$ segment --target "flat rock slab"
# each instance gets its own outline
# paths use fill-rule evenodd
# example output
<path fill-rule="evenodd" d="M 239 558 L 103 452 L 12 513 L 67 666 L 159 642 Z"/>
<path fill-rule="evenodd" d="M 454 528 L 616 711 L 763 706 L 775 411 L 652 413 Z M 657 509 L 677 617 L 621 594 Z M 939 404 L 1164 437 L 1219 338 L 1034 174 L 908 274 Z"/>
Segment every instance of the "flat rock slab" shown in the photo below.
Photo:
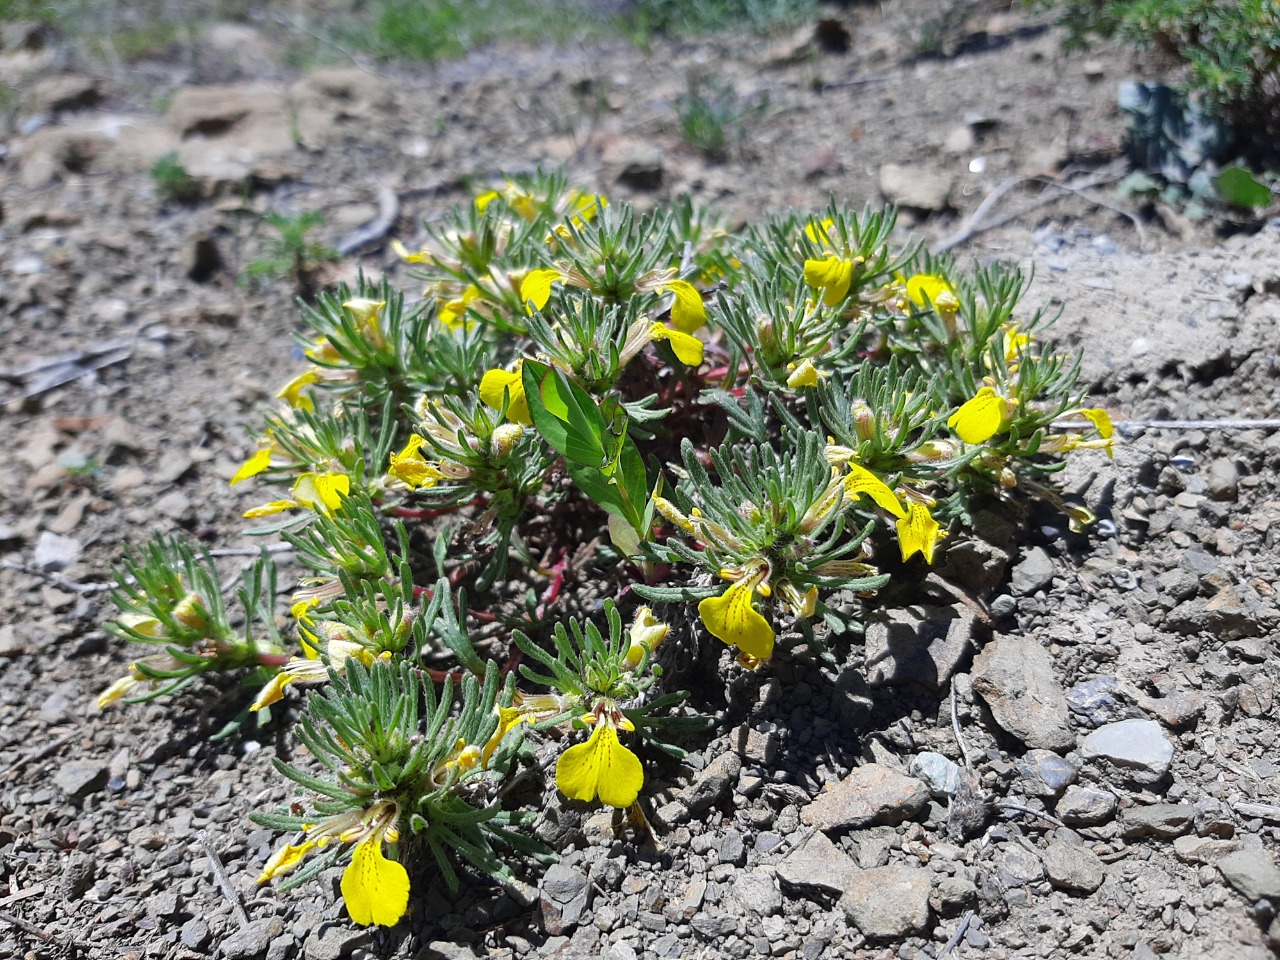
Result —
<path fill-rule="evenodd" d="M 794 849 L 778 864 L 777 874 L 781 882 L 790 887 L 802 890 L 811 889 L 834 894 L 842 893 L 853 875 L 858 872 L 858 868 L 852 859 L 839 848 L 821 831 L 815 831 L 802 845 Z"/>
<path fill-rule="evenodd" d="M 931 874 L 928 870 L 896 866 L 886 866 L 859 872 L 851 877 L 840 902 L 849 918 L 866 937 L 876 939 L 895 939 L 922 932 L 927 929 L 929 921 L 929 898 L 931 890 Z"/>
<path fill-rule="evenodd" d="M 876 763 L 870 763 L 856 769 L 838 783 L 826 787 L 822 793 L 803 810 L 801 816 L 804 823 L 822 830 L 846 829 L 881 824 L 898 824 L 916 815 L 929 799 L 929 789 L 918 779 L 904 775 Z"/>
<path fill-rule="evenodd" d="M 990 642 L 975 659 L 972 673 L 973 687 L 987 703 L 997 724 L 1031 748 L 1064 751 L 1075 748 L 1075 736 L 1069 724 L 1069 709 L 1063 688 L 1058 682 L 1051 657 L 1042 645 L 1033 639 L 1007 636 Z"/>
<path fill-rule="evenodd" d="M 1051 884 L 1059 889 L 1092 893 L 1102 885 L 1106 875 L 1105 866 L 1098 856 L 1085 846 L 1061 841 L 1057 841 L 1049 844 L 1042 857 L 1045 871 Z"/>
<path fill-rule="evenodd" d="M 1280 870 L 1268 854 L 1259 850 L 1243 850 L 1223 856 L 1217 864 L 1219 870 L 1229 884 L 1251 902 L 1263 899 L 1280 900 Z"/>
<path fill-rule="evenodd" d="M 1122 835 L 1129 838 L 1148 836 L 1167 838 L 1180 836 L 1191 830 L 1196 808 L 1188 804 L 1155 803 L 1147 806 L 1133 807 L 1121 811 L 1119 824 Z"/>
<path fill-rule="evenodd" d="M 1167 774 L 1172 764 L 1173 744 L 1165 738 L 1158 722 L 1149 720 L 1130 719 L 1104 725 L 1090 733 L 1081 744 L 1080 755 L 1087 760 L 1103 759 L 1120 768 L 1136 782 L 1146 785 L 1158 782 Z"/>
<path fill-rule="evenodd" d="M 961 661 L 972 649 L 975 614 L 966 607 L 914 606 L 888 612 L 886 618 L 867 623 L 864 645 L 867 683 L 872 687 L 918 683 L 931 690 L 939 690 L 946 686 Z"/>

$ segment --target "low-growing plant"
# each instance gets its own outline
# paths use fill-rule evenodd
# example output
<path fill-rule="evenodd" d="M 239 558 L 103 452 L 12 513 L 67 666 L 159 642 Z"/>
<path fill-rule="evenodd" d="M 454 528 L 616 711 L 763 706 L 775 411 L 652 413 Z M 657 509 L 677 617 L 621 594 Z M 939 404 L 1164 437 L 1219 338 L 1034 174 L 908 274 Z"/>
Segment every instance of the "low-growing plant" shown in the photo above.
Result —
<path fill-rule="evenodd" d="M 276 234 L 265 243 L 265 255 L 248 263 L 245 268 L 245 278 L 250 281 L 290 278 L 300 295 L 309 299 L 315 288 L 316 273 L 323 264 L 337 259 L 337 253 L 326 245 L 310 240 L 307 235 L 324 223 L 324 215 L 317 210 L 291 215 L 269 210 L 262 219 Z"/>
<path fill-rule="evenodd" d="M 199 182 L 193 178 L 179 160 L 176 152 L 170 152 L 160 157 L 151 167 L 150 174 L 157 193 L 163 199 L 183 203 L 190 203 L 200 198 L 201 190 Z"/>
<path fill-rule="evenodd" d="M 732 145 L 739 141 L 751 120 L 767 109 L 767 97 L 744 98 L 739 96 L 731 85 L 718 82 L 714 79 L 690 75 L 686 91 L 678 97 L 675 105 L 681 137 L 685 142 L 699 150 L 710 160 L 725 160 Z"/>
<path fill-rule="evenodd" d="M 1239 135 L 1247 159 L 1257 163 L 1275 165 L 1280 137 L 1280 6 L 1273 0 L 1243 0 L 1231 3 L 1203 0 L 1032 0 L 1036 5 L 1054 8 L 1068 31 L 1068 43 L 1083 44 L 1093 37 L 1115 38 L 1158 57 L 1179 69 L 1184 87 L 1209 113 Z"/>
<path fill-rule="evenodd" d="M 723 670 L 767 670 L 774 659 L 833 655 L 857 638 L 856 597 L 867 603 L 894 577 L 916 578 L 977 515 L 1025 495 L 1049 501 L 1082 525 L 1089 511 L 1066 504 L 1051 480 L 1073 451 L 1111 449 L 1112 427 L 1104 410 L 1082 406 L 1077 359 L 1043 339 L 1048 317 L 1019 305 L 1026 281 L 1016 268 L 994 265 L 972 271 L 893 243 L 894 212 L 832 206 L 816 216 L 781 216 L 735 235 L 688 201 L 646 213 L 569 186 L 560 174 L 510 178 L 432 227 L 423 249 L 396 248 L 425 295 L 411 307 L 387 281 L 360 280 L 305 309 L 304 368 L 279 391 L 283 408 L 266 416 L 255 449 L 231 480 L 277 491 L 245 516 L 271 524 L 252 532 L 283 535 L 302 567 L 283 630 L 275 623 L 273 566 L 266 552 L 245 578 L 238 614 L 228 614 L 210 558 L 164 536 L 128 556 L 119 573 L 113 634 L 163 648 L 137 661 L 100 701 L 139 700 L 177 691 L 211 670 L 247 672 L 261 687 L 249 710 L 260 712 L 309 687 L 293 736 L 301 750 L 276 766 L 300 791 L 287 810 L 254 819 L 293 834 L 266 863 L 260 879 L 290 886 L 342 863 L 341 892 L 355 923 L 393 925 L 409 910 L 411 875 L 424 864 L 453 886 L 470 870 L 504 881 L 550 855 L 527 832 L 537 800 L 507 786 L 539 777 L 566 800 L 639 812 L 654 755 L 683 756 L 681 744 L 708 726 L 662 664 L 664 651 L 713 643 L 730 651 Z"/>

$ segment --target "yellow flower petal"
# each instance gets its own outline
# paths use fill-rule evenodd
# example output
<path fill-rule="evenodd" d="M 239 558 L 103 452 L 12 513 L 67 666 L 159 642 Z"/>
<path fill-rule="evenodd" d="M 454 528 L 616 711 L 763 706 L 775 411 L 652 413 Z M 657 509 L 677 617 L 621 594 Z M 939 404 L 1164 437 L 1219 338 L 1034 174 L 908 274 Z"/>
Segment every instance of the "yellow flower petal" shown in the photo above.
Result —
<path fill-rule="evenodd" d="M 287 685 L 293 682 L 295 678 L 289 673 L 283 670 L 266 684 L 250 707 L 250 712 L 255 712 L 282 699 L 284 690 Z"/>
<path fill-rule="evenodd" d="M 138 676 L 131 673 L 117 680 L 100 695 L 97 700 L 97 706 L 99 710 L 105 709 L 105 707 L 121 699 L 129 694 L 134 686 L 141 682 Z"/>
<path fill-rule="evenodd" d="M 940 310 L 954 312 L 960 305 L 951 285 L 941 276 L 929 274 L 915 274 L 906 281 L 906 293 L 911 302 L 919 307 L 933 306 Z"/>
<path fill-rule="evenodd" d="M 620 743 L 616 729 L 606 721 L 600 719 L 587 742 L 568 748 L 559 758 L 556 769 L 556 784 L 567 798 L 590 802 L 598 794 L 602 802 L 620 809 L 629 807 L 634 803 L 643 785 L 643 769 L 637 756 Z"/>
<path fill-rule="evenodd" d="M 521 301 L 526 304 L 526 310 L 531 314 L 534 309 L 542 310 L 549 300 L 552 290 L 553 283 L 563 279 L 560 271 L 553 269 L 537 269 L 531 271 L 521 283 L 520 288 Z"/>
<path fill-rule="evenodd" d="M 292 500 L 276 500 L 264 505 L 249 509 L 242 516 L 248 519 L 254 519 L 272 515 L 299 507 L 299 502 Z"/>
<path fill-rule="evenodd" d="M 707 323 L 707 312 L 700 292 L 689 282 L 682 280 L 673 280 L 661 287 L 660 292 L 672 292 L 675 298 L 670 311 L 672 326 L 681 333 L 691 334 Z"/>
<path fill-rule="evenodd" d="M 234 485 L 244 480 L 257 475 L 266 470 L 270 463 L 272 450 L 268 447 L 258 450 L 240 467 L 230 481 L 228 485 Z"/>
<path fill-rule="evenodd" d="M 1080 410 L 1080 414 L 1092 423 L 1102 439 L 1111 439 L 1114 434 L 1114 428 L 1108 413 L 1102 408 L 1086 408 Z"/>
<path fill-rule="evenodd" d="M 416 252 L 411 252 L 398 240 L 393 240 L 391 244 L 392 249 L 396 256 L 406 263 L 415 263 L 428 264 L 432 262 L 429 252 L 425 248 Z"/>
<path fill-rule="evenodd" d="M 481 401 L 492 409 L 501 410 L 505 394 L 509 394 L 508 420 L 528 425 L 532 423 L 522 381 L 522 360 L 515 365 L 514 370 L 491 369 L 484 374 L 479 387 L 479 394 Z"/>
<path fill-rule="evenodd" d="M 875 503 L 899 519 L 906 517 L 907 513 L 894 493 L 881 479 L 869 470 L 857 464 L 848 464 L 849 473 L 844 479 L 845 497 L 851 500 L 865 494 L 871 498 Z"/>
<path fill-rule="evenodd" d="M 755 660 L 768 660 L 772 653 L 775 635 L 769 621 L 753 607 L 754 580 L 745 578 L 734 583 L 720 596 L 703 599 L 699 604 L 699 614 L 708 631 L 726 644 L 737 647 Z"/>
<path fill-rule="evenodd" d="M 297 867 L 309 852 L 317 846 L 316 841 L 306 841 L 298 845 L 286 844 L 268 860 L 257 880 L 259 884 L 265 883 L 279 876 L 289 873 Z"/>
<path fill-rule="evenodd" d="M 902 559 L 905 561 L 918 552 L 922 553 L 927 563 L 932 563 L 935 548 L 938 541 L 944 536 L 938 524 L 924 504 L 913 501 L 906 516 L 897 521 L 897 529 Z"/>
<path fill-rule="evenodd" d="M 687 366 L 696 367 L 702 364 L 704 347 L 702 341 L 691 335 L 672 328 L 656 322 L 650 329 L 651 340 L 665 340 L 669 342 L 677 358 Z"/>
<path fill-rule="evenodd" d="M 786 381 L 787 388 L 795 389 L 818 386 L 822 378 L 829 376 L 825 372 L 819 371 L 814 365 L 810 359 L 806 358 L 797 364 L 793 364 L 788 368 L 792 370 Z"/>
<path fill-rule="evenodd" d="M 820 221 L 812 221 L 805 226 L 804 231 L 806 235 L 812 242 L 823 245 L 829 245 L 830 241 L 829 231 L 833 224 L 832 218 L 824 218 Z"/>
<path fill-rule="evenodd" d="M 983 443 L 1000 431 L 1008 414 L 1009 401 L 996 393 L 992 387 L 982 387 L 975 396 L 964 403 L 947 421 L 947 426 L 955 430 L 960 439 L 967 443 L 978 444 Z"/>
<path fill-rule="evenodd" d="M 291 407 L 310 411 L 314 410 L 314 402 L 310 394 L 301 392 L 307 387 L 321 380 L 318 373 L 315 369 L 308 369 L 290 381 L 277 393 L 276 397 L 287 401 Z"/>
<path fill-rule="evenodd" d="M 341 496 L 350 494 L 350 478 L 345 474 L 332 472 L 320 474 L 309 472 L 301 475 L 295 483 L 293 489 L 295 501 L 312 509 L 319 513 L 329 516 L 341 506 Z"/>
<path fill-rule="evenodd" d="M 501 197 L 501 193 L 496 190 L 490 190 L 478 195 L 477 195 L 474 201 L 477 212 L 484 213 L 489 204 Z"/>
<path fill-rule="evenodd" d="M 650 607 L 642 606 L 636 612 L 629 633 L 629 645 L 625 660 L 628 667 L 633 668 L 637 666 L 643 657 L 646 650 L 652 653 L 667 635 L 670 629 L 668 624 L 657 619 Z"/>
<path fill-rule="evenodd" d="M 836 254 L 832 253 L 822 260 L 806 260 L 804 266 L 804 279 L 808 284 L 825 290 L 824 303 L 829 306 L 833 306 L 841 302 L 847 294 L 851 284 L 852 273 L 854 265 L 852 261 L 839 258 Z"/>
<path fill-rule="evenodd" d="M 377 924 L 390 927 L 398 923 L 407 911 L 410 885 L 407 871 L 403 865 L 382 855 L 380 836 L 373 836 L 356 845 L 351 862 L 343 872 L 340 888 L 352 922 L 361 925 Z"/>

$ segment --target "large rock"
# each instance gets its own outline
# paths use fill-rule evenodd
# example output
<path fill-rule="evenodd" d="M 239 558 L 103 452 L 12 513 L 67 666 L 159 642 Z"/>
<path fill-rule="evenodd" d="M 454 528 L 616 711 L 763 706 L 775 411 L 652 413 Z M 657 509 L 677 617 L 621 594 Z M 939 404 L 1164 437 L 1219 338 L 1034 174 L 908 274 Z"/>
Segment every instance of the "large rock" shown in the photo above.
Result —
<path fill-rule="evenodd" d="M 777 875 L 784 885 L 801 890 L 814 890 L 830 893 L 841 893 L 858 869 L 853 860 L 839 848 L 821 831 L 815 831 L 802 845 L 794 849 L 778 864 Z"/>
<path fill-rule="evenodd" d="M 1262 899 L 1280 902 L 1280 870 L 1268 854 L 1261 850 L 1248 849 L 1229 854 L 1221 858 L 1216 866 L 1228 883 L 1252 903 Z"/>
<path fill-rule="evenodd" d="M 889 163 L 882 166 L 879 172 L 879 186 L 882 193 L 889 202 L 904 207 L 930 212 L 939 212 L 949 208 L 953 179 L 951 175 L 935 169 L 917 165 L 902 165 Z"/>
<path fill-rule="evenodd" d="M 1150 720 L 1129 719 L 1105 725 L 1090 733 L 1081 744 L 1080 755 L 1086 759 L 1101 759 L 1108 762 L 1138 784 L 1149 785 L 1159 782 L 1168 772 L 1172 764 L 1174 746 L 1164 736 L 1158 723 Z"/>
<path fill-rule="evenodd" d="M 370 121 L 376 112 L 394 107 L 394 96 L 388 84 L 364 70 L 351 67 L 318 69 L 294 83 L 287 92 L 287 99 L 295 117 L 294 129 L 298 142 L 309 149 L 317 149 L 341 137 L 357 123 Z"/>
<path fill-rule="evenodd" d="M 931 890 L 931 874 L 928 870 L 896 866 L 885 866 L 860 872 L 851 877 L 840 902 L 849 918 L 866 937 L 873 939 L 897 939 L 927 930 L 929 920 L 929 898 Z"/>
<path fill-rule="evenodd" d="M 870 687 L 919 683 L 932 691 L 944 688 L 962 660 L 972 648 L 975 613 L 966 607 L 913 606 L 890 611 L 886 619 L 870 621 L 866 627 L 864 648 L 865 670 Z"/>
<path fill-rule="evenodd" d="M 178 90 L 166 116 L 169 127 L 182 139 L 178 151 L 178 163 L 210 193 L 241 184 L 251 177 L 266 180 L 288 179 L 292 172 L 288 164 L 280 162 L 294 151 L 293 126 L 289 105 L 283 93 L 267 84 L 246 84 L 188 87 Z"/>
<path fill-rule="evenodd" d="M 1065 751 L 1075 747 L 1075 736 L 1070 727 L 1068 706 L 1063 689 L 1057 680 L 1052 660 L 1043 646 L 1033 639 L 1006 635 L 989 643 L 975 659 L 972 672 L 973 687 L 986 701 L 998 725 L 1031 748 Z"/>
<path fill-rule="evenodd" d="M 1103 883 L 1106 873 L 1104 864 L 1091 850 L 1081 844 L 1056 841 L 1049 844 L 1042 857 L 1045 870 L 1051 885 L 1063 889 L 1093 894 Z"/>
<path fill-rule="evenodd" d="M 19 179 L 23 187 L 34 190 L 66 176 L 95 172 L 145 172 L 163 155 L 177 148 L 178 140 L 161 122 L 151 117 L 139 115 L 98 113 L 83 116 L 66 125 L 46 126 L 14 142 L 14 151 L 19 163 Z"/>
<path fill-rule="evenodd" d="M 869 763 L 854 770 L 840 782 L 828 785 L 816 799 L 803 809 L 801 817 L 806 824 L 822 830 L 842 829 L 880 824 L 897 824 L 913 817 L 929 799 L 929 792 L 924 783 L 913 777 L 905 776 L 876 763 Z"/>

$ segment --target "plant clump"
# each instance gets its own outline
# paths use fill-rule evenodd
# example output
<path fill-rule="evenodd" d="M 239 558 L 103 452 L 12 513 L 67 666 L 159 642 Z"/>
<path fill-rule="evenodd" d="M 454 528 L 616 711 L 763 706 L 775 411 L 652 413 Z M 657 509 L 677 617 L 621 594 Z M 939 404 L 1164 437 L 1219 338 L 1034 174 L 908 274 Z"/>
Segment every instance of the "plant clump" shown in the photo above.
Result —
<path fill-rule="evenodd" d="M 1019 307 L 1025 277 L 999 264 L 964 272 L 952 261 L 893 244 L 894 213 L 832 206 L 816 216 L 782 215 L 735 235 L 686 200 L 648 214 L 571 187 L 560 174 L 508 179 L 431 228 L 421 248 L 395 247 L 419 285 L 412 300 L 383 279 L 320 294 L 305 310 L 304 367 L 283 388 L 234 484 L 253 483 L 267 492 L 245 516 L 267 524 L 251 532 L 281 536 L 303 569 L 278 630 L 273 565 L 266 551 L 246 576 L 236 616 L 226 613 L 213 560 L 165 537 L 128 556 L 119 570 L 114 634 L 161 647 L 103 693 L 101 704 L 170 694 L 212 671 L 239 671 L 258 689 L 242 718 L 264 719 L 296 689 L 305 690 L 294 761 L 276 765 L 301 791 L 288 810 L 254 819 L 292 833 L 259 878 L 292 886 L 342 863 L 341 893 L 355 923 L 393 925 L 409 910 L 414 873 L 431 869 L 453 887 L 470 871 L 508 882 L 521 864 L 551 856 L 527 830 L 537 807 L 515 786 L 544 780 L 568 800 L 639 812 L 648 764 L 709 725 L 663 667 L 665 651 L 711 643 L 731 651 L 724 670 L 766 670 L 777 657 L 824 656 L 858 636 L 848 597 L 870 599 L 895 576 L 910 580 L 984 509 L 1027 495 L 1049 500 L 1081 525 L 1092 516 L 1053 491 L 1052 476 L 1075 450 L 1111 450 L 1114 430 L 1104 410 L 1084 406 L 1074 358 L 1043 339 L 1047 315 Z"/>

